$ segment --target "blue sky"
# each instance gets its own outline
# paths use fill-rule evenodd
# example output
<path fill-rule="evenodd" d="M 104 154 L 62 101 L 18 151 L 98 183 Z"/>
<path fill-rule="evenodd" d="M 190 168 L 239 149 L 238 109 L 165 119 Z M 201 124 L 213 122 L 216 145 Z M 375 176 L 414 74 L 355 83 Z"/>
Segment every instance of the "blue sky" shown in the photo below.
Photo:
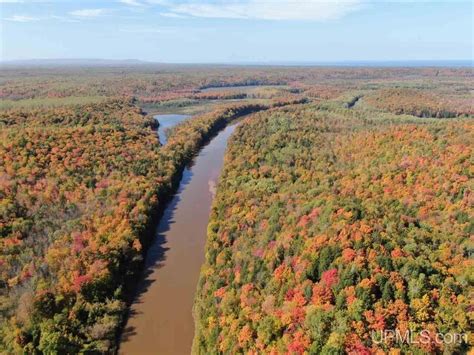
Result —
<path fill-rule="evenodd" d="M 64 1 L 0 0 L 1 38 L 1 60 L 40 58 L 79 58 L 136 59 L 164 62 L 274 62 L 305 61 L 312 62 L 366 60 L 432 60 L 473 59 L 473 3 L 469 1 L 354 0 L 338 1 L 304 0 L 233 0 L 229 1 L 209 0 L 180 0 Z"/>

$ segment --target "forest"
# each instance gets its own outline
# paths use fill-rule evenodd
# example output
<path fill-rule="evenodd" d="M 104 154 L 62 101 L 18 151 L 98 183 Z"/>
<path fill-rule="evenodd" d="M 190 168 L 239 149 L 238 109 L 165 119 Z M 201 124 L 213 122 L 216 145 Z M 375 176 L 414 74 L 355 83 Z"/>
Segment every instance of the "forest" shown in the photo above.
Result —
<path fill-rule="evenodd" d="M 0 74 L 0 326 L 0 353 L 112 353 L 118 350 L 118 340 L 159 213 L 178 186 L 184 168 L 203 145 L 231 121 L 242 120 L 229 142 L 208 225 L 206 260 L 202 268 L 194 308 L 196 326 L 193 353 L 353 354 L 398 353 L 467 353 L 472 345 L 472 268 L 474 136 L 472 70 L 460 68 L 216 67 L 207 66 L 146 65 L 129 67 L 1 69 Z M 387 328 L 415 333 L 428 329 L 430 341 L 416 344 L 380 343 L 372 335 Z M 159 143 L 153 114 L 162 112 L 189 113 L 193 117 L 170 129 L 166 146 Z M 438 333 L 468 333 L 467 339 L 455 344 L 439 344 L 433 336 Z"/>
<path fill-rule="evenodd" d="M 204 115 L 175 129 L 170 136 L 166 147 L 161 147 L 152 128 L 156 122 L 141 112 L 131 101 L 113 99 L 100 104 L 53 109 L 8 111 L 2 112 L 1 150 L 1 257 L 0 261 L 2 318 L 1 333 L 5 348 L 11 351 L 74 353 L 83 350 L 104 352 L 113 347 L 125 310 L 125 297 L 142 259 L 142 245 L 147 243 L 147 230 L 150 226 L 154 212 L 172 191 L 181 170 L 201 144 L 226 121 L 246 113 L 266 108 L 258 105 L 235 105 Z"/>
<path fill-rule="evenodd" d="M 419 353 L 457 353 L 467 349 L 467 344 L 438 344 L 433 337 L 436 332 L 469 333 L 471 319 L 472 266 L 470 237 L 474 231 L 472 190 L 474 124 L 471 120 L 441 121 L 406 118 L 395 121 L 348 110 L 333 111 L 298 105 L 250 116 L 231 140 L 208 228 L 206 263 L 203 268 L 195 307 L 197 327 L 195 349 L 197 353 L 265 353 L 326 354 Z M 429 329 L 430 341 L 417 345 L 377 344 L 371 333 L 385 329 L 416 332 Z"/>

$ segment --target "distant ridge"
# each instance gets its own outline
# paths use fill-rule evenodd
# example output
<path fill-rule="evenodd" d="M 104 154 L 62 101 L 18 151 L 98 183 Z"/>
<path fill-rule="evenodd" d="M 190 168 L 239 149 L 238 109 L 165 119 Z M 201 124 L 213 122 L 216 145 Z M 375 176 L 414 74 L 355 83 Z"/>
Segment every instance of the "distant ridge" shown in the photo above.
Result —
<path fill-rule="evenodd" d="M 0 66 L 47 66 L 45 67 L 54 66 L 117 66 L 138 65 L 150 63 L 142 60 L 134 59 L 114 60 L 108 59 L 82 58 L 59 58 L 57 59 L 32 59 L 18 60 L 4 61 L 0 62 Z"/>
<path fill-rule="evenodd" d="M 140 66 L 144 65 L 149 66 L 251 66 L 271 66 L 275 67 L 279 66 L 296 67 L 457 67 L 461 68 L 466 67 L 474 68 L 474 63 L 473 59 L 433 60 L 362 60 L 328 61 L 255 61 L 231 62 L 201 62 L 175 62 L 177 63 L 166 62 L 148 61 L 136 59 L 117 59 L 73 58 L 57 59 L 32 59 L 18 60 L 0 61 L 0 67 L 95 67 L 113 67 Z"/>

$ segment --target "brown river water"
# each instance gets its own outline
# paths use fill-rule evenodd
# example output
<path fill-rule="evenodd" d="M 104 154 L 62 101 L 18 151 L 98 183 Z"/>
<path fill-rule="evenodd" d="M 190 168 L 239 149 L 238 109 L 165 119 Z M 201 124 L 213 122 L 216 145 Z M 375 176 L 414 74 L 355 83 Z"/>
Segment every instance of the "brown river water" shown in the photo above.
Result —
<path fill-rule="evenodd" d="M 149 249 L 146 256 L 144 278 L 140 283 L 137 296 L 130 309 L 130 315 L 122 335 L 119 354 L 147 354 L 172 355 L 190 354 L 194 332 L 194 321 L 192 315 L 192 308 L 201 265 L 204 261 L 206 236 L 209 214 L 217 180 L 221 170 L 228 139 L 236 127 L 237 123 L 226 127 L 204 147 L 193 161 L 192 165 L 185 169 L 177 192 L 168 205 L 165 210 L 156 231 L 156 239 Z"/>

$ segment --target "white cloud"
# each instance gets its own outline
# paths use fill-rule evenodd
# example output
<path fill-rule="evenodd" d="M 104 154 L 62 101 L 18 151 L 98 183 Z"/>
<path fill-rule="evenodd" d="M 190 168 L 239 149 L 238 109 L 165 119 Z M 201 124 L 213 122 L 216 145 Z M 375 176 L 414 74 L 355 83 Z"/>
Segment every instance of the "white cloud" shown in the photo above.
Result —
<path fill-rule="evenodd" d="M 151 3 L 159 3 L 167 8 L 171 13 L 196 17 L 213 18 L 246 19 L 285 20 L 304 20 L 321 21 L 337 19 L 359 8 L 362 4 L 362 0 L 297 0 L 274 0 L 270 1 L 260 0 L 238 0 L 230 2 L 225 1 L 212 2 L 208 0 L 204 1 L 187 1 L 178 3 L 174 3 L 170 1 L 156 0 L 147 0 Z"/>
<path fill-rule="evenodd" d="M 106 9 L 80 9 L 82 10 L 77 10 L 69 12 L 70 15 L 78 17 L 87 18 L 91 18 L 100 16 L 106 13 Z"/>
<path fill-rule="evenodd" d="M 24 15 L 13 15 L 13 16 L 6 18 L 3 19 L 3 20 L 15 22 L 23 22 L 21 23 L 31 22 L 42 21 L 55 20 L 63 22 L 74 23 L 80 22 L 80 20 L 71 17 L 54 15 L 43 17 L 35 17 Z"/>
<path fill-rule="evenodd" d="M 145 0 L 147 3 L 152 4 L 165 5 L 169 5 L 173 3 L 168 0 Z"/>
<path fill-rule="evenodd" d="M 144 4 L 139 2 L 135 0 L 119 0 L 119 2 L 126 5 L 140 7 L 145 6 Z"/>
<path fill-rule="evenodd" d="M 49 18 L 53 20 L 57 20 L 62 22 L 73 23 L 77 23 L 81 21 L 79 20 L 65 16 L 61 16 L 53 15 L 49 17 Z"/>
<path fill-rule="evenodd" d="M 124 28 L 120 30 L 121 32 L 130 33 L 138 33 L 142 34 L 147 33 L 173 33 L 178 32 L 179 28 L 171 26 L 167 27 L 161 26 L 163 27 L 138 27 Z"/>
<path fill-rule="evenodd" d="M 188 18 L 188 16 L 183 15 L 171 12 L 164 12 L 160 13 L 160 16 L 172 18 Z"/>
<path fill-rule="evenodd" d="M 35 17 L 28 16 L 24 15 L 14 15 L 12 16 L 4 19 L 8 21 L 19 22 L 32 22 L 40 20 L 39 18 Z"/>

